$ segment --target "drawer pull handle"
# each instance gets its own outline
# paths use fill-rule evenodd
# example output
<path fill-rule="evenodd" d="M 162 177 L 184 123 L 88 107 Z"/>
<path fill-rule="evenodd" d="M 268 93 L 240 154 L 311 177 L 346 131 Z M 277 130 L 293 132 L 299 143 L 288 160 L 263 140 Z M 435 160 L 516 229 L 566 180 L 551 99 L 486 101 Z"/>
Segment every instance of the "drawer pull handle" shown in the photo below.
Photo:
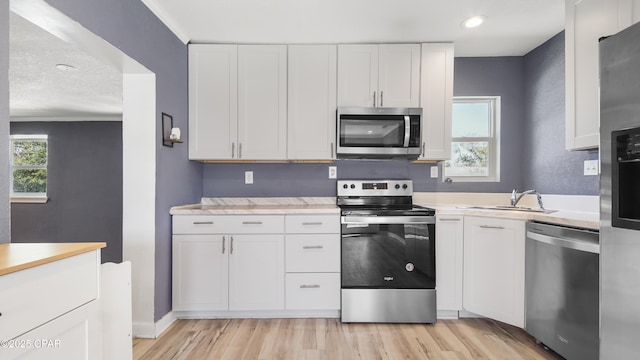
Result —
<path fill-rule="evenodd" d="M 225 252 L 225 248 L 226 238 L 224 235 L 222 238 L 222 254 L 226 253 Z"/>
<path fill-rule="evenodd" d="M 313 289 L 320 288 L 320 285 L 314 284 L 316 285 L 300 285 L 300 288 L 303 289 Z"/>
<path fill-rule="evenodd" d="M 305 226 L 319 226 L 323 224 L 322 222 L 303 222 L 302 225 Z"/>
<path fill-rule="evenodd" d="M 461 220 L 462 219 L 454 218 L 438 218 L 438 220 L 443 221 L 449 221 L 456 222 Z"/>
<path fill-rule="evenodd" d="M 194 221 L 193 224 L 196 225 L 212 225 L 215 223 L 212 221 Z"/>
<path fill-rule="evenodd" d="M 261 225 L 264 223 L 260 221 L 243 221 L 242 224 L 245 225 Z"/>
<path fill-rule="evenodd" d="M 481 228 L 486 229 L 495 229 L 504 230 L 504 227 L 502 226 L 496 226 L 484 225 L 480 225 Z"/>
<path fill-rule="evenodd" d="M 321 245 L 316 245 L 312 246 L 303 246 L 304 251 L 305 250 L 314 249 L 323 249 L 323 246 Z"/>
<path fill-rule="evenodd" d="M 233 254 L 233 245 L 234 239 L 232 235 L 230 238 L 230 254 Z"/>

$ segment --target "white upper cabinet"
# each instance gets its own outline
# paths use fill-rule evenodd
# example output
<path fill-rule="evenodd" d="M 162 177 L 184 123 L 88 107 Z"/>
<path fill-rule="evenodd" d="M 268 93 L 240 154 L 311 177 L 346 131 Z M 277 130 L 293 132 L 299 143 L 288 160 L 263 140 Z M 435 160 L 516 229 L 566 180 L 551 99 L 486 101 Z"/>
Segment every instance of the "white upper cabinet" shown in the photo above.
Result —
<path fill-rule="evenodd" d="M 189 158 L 195 160 L 279 160 L 286 159 L 287 93 L 287 45 L 226 45 L 198 44 L 189 46 Z"/>
<path fill-rule="evenodd" d="M 238 45 L 238 158 L 242 159 L 263 160 L 279 160 L 286 159 L 287 113 L 287 45 Z"/>
<path fill-rule="evenodd" d="M 421 49 L 421 86 L 420 105 L 423 109 L 422 144 L 422 152 L 419 159 L 440 160 L 451 159 L 451 145 L 452 109 L 454 74 L 454 43 L 424 43 Z"/>
<path fill-rule="evenodd" d="M 237 45 L 189 45 L 189 159 L 196 160 L 221 159 L 231 159 L 235 157 L 235 150 L 237 138 Z"/>
<path fill-rule="evenodd" d="M 419 107 L 420 55 L 420 44 L 381 44 L 379 45 L 338 45 L 338 106 L 389 107 Z"/>
<path fill-rule="evenodd" d="M 335 150 L 336 98 L 337 45 L 289 45 L 288 50 L 288 134 L 287 159 L 297 159 L 330 160 L 335 158 Z"/>
<path fill-rule="evenodd" d="M 565 0 L 565 14 L 566 18 L 565 29 L 566 103 L 566 149 L 571 150 L 591 149 L 599 147 L 599 62 L 598 41 L 600 37 L 612 35 L 638 21 L 640 14 L 640 0 Z"/>

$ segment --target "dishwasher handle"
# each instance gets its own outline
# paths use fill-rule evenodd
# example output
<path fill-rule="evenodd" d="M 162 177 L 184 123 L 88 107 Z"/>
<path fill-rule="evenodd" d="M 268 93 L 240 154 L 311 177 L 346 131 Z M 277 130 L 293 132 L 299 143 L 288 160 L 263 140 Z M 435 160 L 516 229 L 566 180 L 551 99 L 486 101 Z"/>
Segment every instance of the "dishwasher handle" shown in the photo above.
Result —
<path fill-rule="evenodd" d="M 526 235 L 527 239 L 531 239 L 537 241 L 548 244 L 565 248 L 573 249 L 579 251 L 587 252 L 596 254 L 600 253 L 600 245 L 590 242 L 582 241 L 578 239 L 564 238 L 540 234 L 532 231 L 527 231 Z"/>

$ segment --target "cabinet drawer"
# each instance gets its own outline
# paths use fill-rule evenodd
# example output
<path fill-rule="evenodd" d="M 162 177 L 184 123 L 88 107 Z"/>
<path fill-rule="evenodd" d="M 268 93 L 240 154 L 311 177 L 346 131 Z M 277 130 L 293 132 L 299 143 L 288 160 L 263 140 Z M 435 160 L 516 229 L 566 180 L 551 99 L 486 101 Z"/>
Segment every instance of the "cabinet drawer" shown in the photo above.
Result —
<path fill-rule="evenodd" d="M 331 214 L 327 215 L 286 215 L 286 229 L 287 233 L 340 233 L 340 218 L 339 214 Z"/>
<path fill-rule="evenodd" d="M 340 234 L 286 234 L 286 272 L 340 272 Z"/>
<path fill-rule="evenodd" d="M 286 309 L 291 310 L 329 310 L 340 309 L 340 273 L 301 273 L 299 274 L 286 274 Z"/>
<path fill-rule="evenodd" d="M 11 339 L 97 298 L 98 290 L 98 254 L 96 250 L 2 276 L 0 278 L 0 340 L 6 340 Z"/>
<path fill-rule="evenodd" d="M 226 221 L 227 233 L 234 234 L 253 234 L 284 233 L 284 215 L 256 215 L 238 216 L 234 215 L 232 216 L 228 216 Z"/>
<path fill-rule="evenodd" d="M 225 233 L 225 225 L 224 216 L 202 215 L 173 215 L 173 234 L 214 234 Z"/>
<path fill-rule="evenodd" d="M 262 234 L 269 233 L 284 233 L 284 216 L 282 215 L 214 215 L 173 215 L 173 234 L 249 234 L 258 233 Z"/>

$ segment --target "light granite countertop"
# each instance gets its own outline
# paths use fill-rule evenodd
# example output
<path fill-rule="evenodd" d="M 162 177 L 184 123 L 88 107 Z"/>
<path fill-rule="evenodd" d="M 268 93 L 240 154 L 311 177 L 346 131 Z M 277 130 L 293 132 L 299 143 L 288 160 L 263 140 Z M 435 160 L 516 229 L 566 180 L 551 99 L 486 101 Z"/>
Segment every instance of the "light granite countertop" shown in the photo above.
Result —
<path fill-rule="evenodd" d="M 341 210 L 337 207 L 335 198 L 331 197 L 280 197 L 278 198 L 202 198 L 202 202 L 198 204 L 185 205 L 172 207 L 170 211 L 171 215 L 222 215 L 226 214 L 243 215 L 262 214 L 260 215 L 277 214 L 339 214 Z"/>
<path fill-rule="evenodd" d="M 599 214 L 590 212 L 565 211 L 561 210 L 548 214 L 533 212 L 529 212 L 508 210 L 475 209 L 462 206 L 455 206 L 447 205 L 445 206 L 429 206 L 435 209 L 437 214 L 441 216 L 452 215 L 478 216 L 530 221 L 537 221 L 567 226 L 578 227 L 596 230 L 599 230 Z"/>
<path fill-rule="evenodd" d="M 266 197 L 264 198 L 202 198 L 201 203 L 171 207 L 170 215 L 268 215 L 291 214 L 341 214 L 334 197 Z M 450 215 L 458 215 L 481 216 L 510 219 L 539 221 L 570 226 L 599 230 L 599 214 L 595 212 L 584 212 L 572 210 L 561 210 L 548 214 L 541 213 L 506 210 L 474 209 L 466 205 L 452 204 L 433 204 L 441 201 L 435 201 L 427 197 L 414 198 L 414 203 L 436 209 L 436 214 L 441 216 Z M 477 200 L 485 203 L 502 203 L 502 195 L 492 195 L 494 197 L 499 196 L 500 201 L 485 198 Z M 464 199 L 469 200 L 469 195 Z"/>

